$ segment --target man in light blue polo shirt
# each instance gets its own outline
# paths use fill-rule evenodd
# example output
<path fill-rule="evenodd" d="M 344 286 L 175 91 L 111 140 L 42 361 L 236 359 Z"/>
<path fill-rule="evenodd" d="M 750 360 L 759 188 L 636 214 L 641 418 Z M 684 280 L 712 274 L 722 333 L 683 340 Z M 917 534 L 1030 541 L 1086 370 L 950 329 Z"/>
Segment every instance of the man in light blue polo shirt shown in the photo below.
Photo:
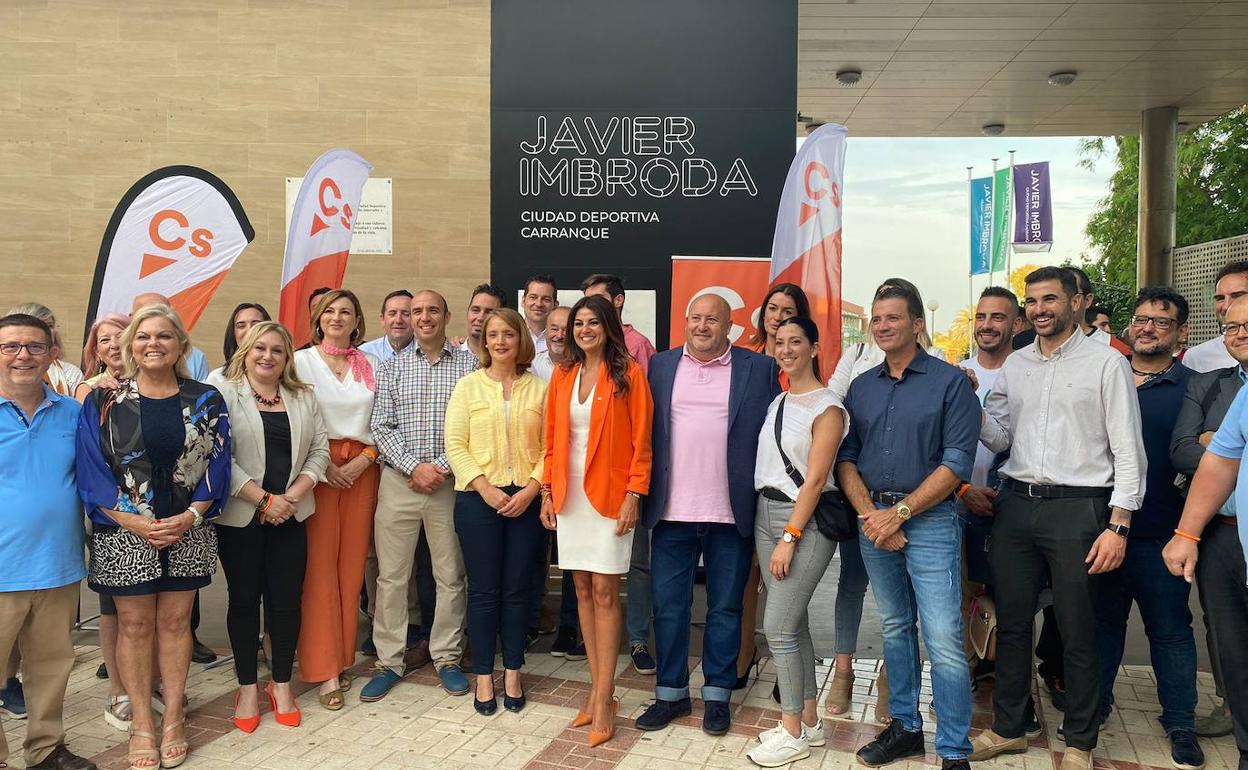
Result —
<path fill-rule="evenodd" d="M 20 645 L 28 712 L 25 760 L 29 770 L 94 770 L 95 764 L 71 753 L 65 745 L 62 711 L 67 682 L 75 661 L 71 633 L 75 617 L 80 581 L 85 577 L 83 515 L 75 484 L 75 433 L 81 406 L 74 400 L 57 394 L 45 386 L 42 378 L 52 362 L 52 333 L 44 322 L 27 314 L 0 317 L 0 469 L 0 565 L 0 660 L 7 660 L 14 644 Z M 0 731 L 0 768 L 8 757 L 8 745 Z"/>

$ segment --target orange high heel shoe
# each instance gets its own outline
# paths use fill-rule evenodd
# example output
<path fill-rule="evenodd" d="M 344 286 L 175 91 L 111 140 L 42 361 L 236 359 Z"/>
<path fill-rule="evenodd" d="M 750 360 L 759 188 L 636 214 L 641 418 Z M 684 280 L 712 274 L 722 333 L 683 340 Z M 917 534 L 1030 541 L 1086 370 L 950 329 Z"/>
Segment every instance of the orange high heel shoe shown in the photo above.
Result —
<path fill-rule="evenodd" d="M 266 688 L 272 710 L 276 721 L 280 724 L 289 727 L 298 727 L 301 723 L 301 711 L 296 703 L 294 710 L 289 712 L 282 712 L 278 710 L 276 699 L 273 689 L 274 683 L 270 681 Z"/>
<path fill-rule="evenodd" d="M 614 734 L 614 720 L 618 713 L 620 703 L 618 698 L 613 698 L 612 713 L 612 724 L 609 730 L 602 732 L 596 731 L 591 728 L 588 733 L 587 743 L 590 748 L 593 748 L 607 742 L 613 738 Z"/>
<path fill-rule="evenodd" d="M 247 733 L 252 733 L 258 728 L 260 721 L 259 710 L 255 716 L 241 718 L 237 716 L 232 716 L 232 721 L 237 728 Z M 235 712 L 237 711 L 241 693 L 236 693 L 234 704 Z"/>

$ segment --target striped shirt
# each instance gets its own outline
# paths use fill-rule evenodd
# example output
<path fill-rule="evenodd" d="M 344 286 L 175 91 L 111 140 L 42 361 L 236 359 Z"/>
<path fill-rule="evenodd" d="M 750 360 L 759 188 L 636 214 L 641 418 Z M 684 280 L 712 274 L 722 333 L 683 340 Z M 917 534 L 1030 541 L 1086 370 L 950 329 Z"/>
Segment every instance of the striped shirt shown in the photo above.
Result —
<path fill-rule="evenodd" d="M 430 463 L 449 473 L 450 468 L 445 451 L 444 433 L 446 408 L 453 390 L 459 379 L 479 367 L 479 362 L 471 352 L 462 351 L 446 341 L 439 359 L 431 362 L 417 344 L 383 362 L 377 370 L 377 388 L 371 426 L 378 450 L 386 463 L 409 476 L 420 463 Z"/>

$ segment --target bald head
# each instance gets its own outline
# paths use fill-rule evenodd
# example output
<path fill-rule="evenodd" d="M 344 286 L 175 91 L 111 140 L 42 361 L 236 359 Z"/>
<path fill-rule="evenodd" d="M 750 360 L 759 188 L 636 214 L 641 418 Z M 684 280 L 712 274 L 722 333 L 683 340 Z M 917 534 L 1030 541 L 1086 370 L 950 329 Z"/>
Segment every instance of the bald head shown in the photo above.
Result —
<path fill-rule="evenodd" d="M 423 348 L 439 348 L 445 343 L 445 334 L 449 316 L 448 306 L 444 297 L 438 292 L 431 290 L 423 290 L 416 293 L 411 302 L 411 322 L 418 340 Z"/>
<path fill-rule="evenodd" d="M 707 293 L 695 298 L 689 307 L 686 318 L 686 348 L 698 360 L 709 361 L 721 356 L 728 348 L 728 336 L 732 325 L 731 318 L 731 309 L 726 300 L 719 295 Z"/>
<path fill-rule="evenodd" d="M 155 292 L 145 292 L 136 295 L 132 303 L 132 314 L 144 308 L 157 305 L 171 306 L 170 299 L 165 295 Z"/>

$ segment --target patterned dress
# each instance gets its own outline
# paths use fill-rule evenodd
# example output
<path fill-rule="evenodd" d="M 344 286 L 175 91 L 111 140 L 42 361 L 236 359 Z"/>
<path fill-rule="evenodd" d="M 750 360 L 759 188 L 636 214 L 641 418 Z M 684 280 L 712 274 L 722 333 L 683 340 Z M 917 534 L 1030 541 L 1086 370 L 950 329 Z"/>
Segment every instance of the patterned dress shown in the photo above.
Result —
<path fill-rule="evenodd" d="M 167 399 L 141 398 L 136 381 L 123 380 L 117 390 L 94 390 L 85 401 L 77 432 L 77 480 L 79 492 L 92 521 L 88 583 L 93 590 L 106 595 L 141 595 L 199 588 L 208 584 L 216 570 L 217 546 L 215 529 L 205 524 L 188 530 L 177 544 L 158 550 L 114 522 L 104 511 L 112 509 L 157 519 L 183 514 L 194 501 L 212 501 L 205 520 L 215 517 L 229 496 L 231 459 L 227 407 L 218 390 L 195 381 L 179 379 L 179 393 Z"/>

